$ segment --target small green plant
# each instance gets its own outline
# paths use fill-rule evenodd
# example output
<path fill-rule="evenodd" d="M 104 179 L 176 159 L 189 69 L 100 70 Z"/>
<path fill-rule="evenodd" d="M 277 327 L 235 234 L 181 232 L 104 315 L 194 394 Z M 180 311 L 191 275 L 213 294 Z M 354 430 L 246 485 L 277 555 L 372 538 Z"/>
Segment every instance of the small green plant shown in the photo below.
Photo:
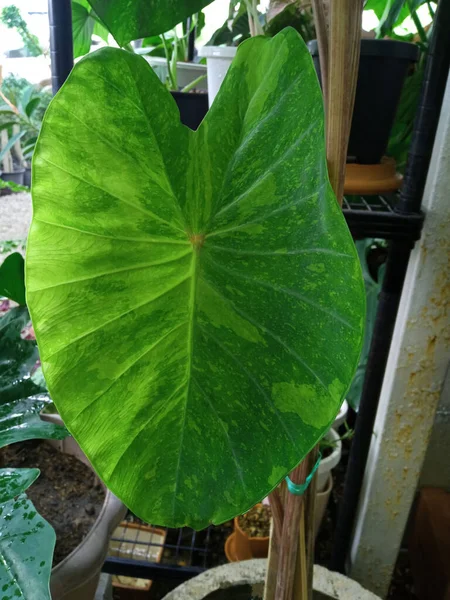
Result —
<path fill-rule="evenodd" d="M 1 146 L 0 159 L 4 164 L 4 171 L 11 172 L 13 168 L 12 150 L 14 153 L 15 162 L 20 166 L 31 161 L 34 149 L 41 125 L 44 112 L 49 103 L 51 97 L 48 92 L 28 83 L 25 87 L 21 84 L 16 86 L 6 86 L 6 93 L 0 90 L 0 124 Z"/>
<path fill-rule="evenodd" d="M 346 420 L 343 424 L 344 429 L 345 427 L 345 432 L 337 438 L 329 438 L 325 436 L 320 440 L 319 444 L 319 448 L 322 453 L 326 452 L 327 449 L 334 449 L 339 442 L 346 440 L 351 440 L 354 435 L 354 429 L 350 428 Z"/>
<path fill-rule="evenodd" d="M 315 30 L 312 10 L 310 5 L 300 0 L 283 1 L 273 15 L 270 5 L 268 12 L 263 14 L 257 10 L 258 2 L 254 0 L 246 0 L 242 2 L 235 0 L 230 0 L 228 17 L 222 26 L 212 36 L 206 45 L 225 45 L 236 46 L 251 36 L 260 35 L 266 35 L 272 37 L 288 26 L 292 27 L 298 31 L 306 43 L 315 38 Z"/>
<path fill-rule="evenodd" d="M 21 37 L 25 48 L 29 56 L 39 56 L 43 54 L 43 50 L 37 37 L 29 31 L 27 23 L 23 18 L 18 7 L 14 5 L 10 5 L 3 8 L 0 17 L 0 21 L 8 27 L 8 28 L 17 30 Z"/>

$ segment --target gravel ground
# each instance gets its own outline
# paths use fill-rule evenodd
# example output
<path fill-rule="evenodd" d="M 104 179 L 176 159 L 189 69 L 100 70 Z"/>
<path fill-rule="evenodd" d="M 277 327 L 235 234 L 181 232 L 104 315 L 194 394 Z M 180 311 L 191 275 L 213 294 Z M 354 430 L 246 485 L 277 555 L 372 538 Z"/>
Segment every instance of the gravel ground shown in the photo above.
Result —
<path fill-rule="evenodd" d="M 5 254 L 10 252 L 6 249 L 2 248 L 2 242 L 7 241 L 21 241 L 26 239 L 31 220 L 32 213 L 31 202 L 31 197 L 29 193 L 19 193 L 5 196 L 0 196 L 0 254 Z"/>

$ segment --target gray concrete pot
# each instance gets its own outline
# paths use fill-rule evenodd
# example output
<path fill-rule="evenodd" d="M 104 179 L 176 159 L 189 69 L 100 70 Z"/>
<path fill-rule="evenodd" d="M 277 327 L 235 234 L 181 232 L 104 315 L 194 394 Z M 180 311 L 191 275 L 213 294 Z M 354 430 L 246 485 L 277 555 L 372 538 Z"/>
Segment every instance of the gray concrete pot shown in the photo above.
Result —
<path fill-rule="evenodd" d="M 66 558 L 52 569 L 50 584 L 50 588 L 52 600 L 94 600 L 103 564 L 107 554 L 110 537 L 117 526 L 124 518 L 127 510 L 124 504 L 104 486 L 106 494 L 102 509 L 92 528 L 79 546 L 74 549 Z M 47 442 L 60 451 L 74 456 L 91 468 L 90 463 L 72 436 L 62 440 L 47 440 Z M 41 413 L 41 418 L 59 425 L 64 424 L 59 414 L 49 414 Z"/>
<path fill-rule="evenodd" d="M 209 570 L 183 584 L 165 596 L 164 600 L 217 600 L 221 599 L 226 600 L 250 599 L 252 594 L 257 597 L 262 596 L 267 566 L 267 559 L 254 559 L 237 563 L 232 563 Z M 316 600 L 377 600 L 381 599 L 372 593 L 363 589 L 359 584 L 338 573 L 331 572 L 322 567 L 314 565 L 314 588 Z M 239 595 L 239 587 L 243 594 Z M 222 595 L 219 591 L 224 590 Z"/>

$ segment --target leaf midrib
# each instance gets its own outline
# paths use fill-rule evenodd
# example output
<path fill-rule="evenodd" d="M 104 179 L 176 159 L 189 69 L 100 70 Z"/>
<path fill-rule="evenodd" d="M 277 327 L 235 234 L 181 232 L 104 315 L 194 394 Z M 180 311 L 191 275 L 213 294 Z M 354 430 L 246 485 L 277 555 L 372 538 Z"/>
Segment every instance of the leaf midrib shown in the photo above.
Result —
<path fill-rule="evenodd" d="M 196 297 L 196 293 L 198 274 L 198 266 L 200 247 L 193 247 L 192 263 L 191 268 L 191 280 L 189 294 L 189 316 L 188 321 L 189 321 L 187 341 L 187 369 L 186 378 L 187 382 L 185 394 L 184 410 L 183 411 L 180 438 L 179 451 L 177 465 L 175 475 L 175 486 L 173 494 L 172 518 L 175 520 L 176 514 L 175 508 L 177 491 L 179 483 L 179 478 L 181 461 L 186 425 L 187 408 L 189 399 L 190 389 L 192 378 L 192 360 L 194 345 L 194 338 L 193 334 L 195 317 Z"/>

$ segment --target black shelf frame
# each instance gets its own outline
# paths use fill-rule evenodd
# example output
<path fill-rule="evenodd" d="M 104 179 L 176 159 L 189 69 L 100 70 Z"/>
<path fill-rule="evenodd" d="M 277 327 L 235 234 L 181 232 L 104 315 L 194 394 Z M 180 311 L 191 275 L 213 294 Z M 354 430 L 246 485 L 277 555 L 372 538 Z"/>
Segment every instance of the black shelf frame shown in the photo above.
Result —
<path fill-rule="evenodd" d="M 401 197 L 397 194 L 378 194 L 376 195 L 359 195 L 345 196 L 343 202 L 343 212 L 350 230 L 355 239 L 368 238 L 381 238 L 387 240 L 409 241 L 414 242 L 419 239 L 424 220 L 424 216 L 422 212 L 406 214 L 399 212 L 397 208 Z"/>
<path fill-rule="evenodd" d="M 343 212 L 354 239 L 379 238 L 388 240 L 388 251 L 385 276 L 382 288 L 361 401 L 348 468 L 343 501 L 339 513 L 331 568 L 344 572 L 373 428 L 391 340 L 410 254 L 415 242 L 419 240 L 424 219 L 421 209 L 421 203 L 450 63 L 450 2 L 442 0 L 438 5 L 433 28 L 433 37 L 429 52 L 404 183 L 400 194 L 348 196 L 343 201 Z M 113 557 L 107 558 L 103 570 L 109 573 L 146 579 L 169 578 L 181 581 L 194 576 L 211 566 L 208 561 L 210 551 L 209 543 L 212 527 L 206 530 L 205 542 L 200 545 L 194 531 L 189 532 L 191 544 L 181 543 L 186 528 L 179 531 L 176 544 L 164 543 L 164 549 L 175 550 L 175 557 L 188 550 L 192 563 L 184 565 L 145 562 Z M 66 79 L 73 65 L 71 8 L 71 0 L 48 0 L 51 37 L 52 79 L 54 94 Z M 199 556 L 201 564 L 194 564 Z"/>

